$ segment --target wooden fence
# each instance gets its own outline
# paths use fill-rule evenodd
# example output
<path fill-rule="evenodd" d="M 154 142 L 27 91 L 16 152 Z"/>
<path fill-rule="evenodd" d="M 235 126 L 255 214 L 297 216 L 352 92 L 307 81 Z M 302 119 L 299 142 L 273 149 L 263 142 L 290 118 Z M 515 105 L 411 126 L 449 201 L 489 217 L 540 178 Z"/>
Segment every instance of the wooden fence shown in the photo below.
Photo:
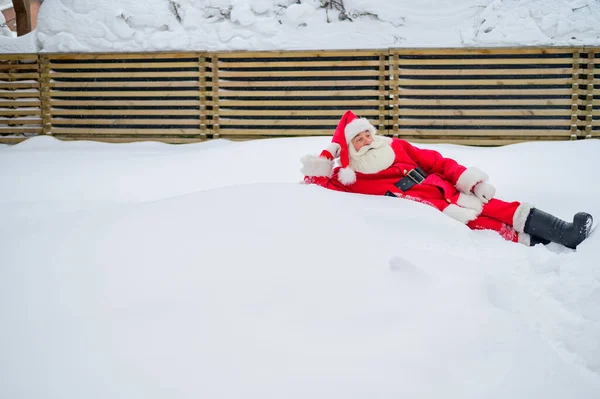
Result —
<path fill-rule="evenodd" d="M 0 142 L 17 142 L 33 135 L 46 134 L 65 139 L 88 139 L 117 142 L 147 140 L 181 143 L 222 137 L 233 139 L 318 135 L 331 135 L 342 113 L 349 108 L 367 118 L 384 134 L 419 141 L 488 145 L 497 145 L 530 140 L 563 140 L 600 137 L 600 84 L 600 48 L 496 48 L 492 49 L 396 49 L 349 51 L 106 53 L 0 55 Z"/>

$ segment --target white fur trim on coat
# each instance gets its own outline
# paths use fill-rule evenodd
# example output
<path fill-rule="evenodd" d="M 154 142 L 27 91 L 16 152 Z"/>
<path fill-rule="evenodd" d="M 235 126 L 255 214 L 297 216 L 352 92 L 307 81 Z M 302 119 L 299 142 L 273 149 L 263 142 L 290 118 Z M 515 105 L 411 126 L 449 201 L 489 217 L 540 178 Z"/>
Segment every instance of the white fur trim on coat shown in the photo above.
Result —
<path fill-rule="evenodd" d="M 381 141 L 385 142 L 387 144 L 391 145 L 393 141 L 392 137 L 385 136 L 379 135 L 376 136 L 379 137 Z"/>
<path fill-rule="evenodd" d="M 331 142 L 326 149 L 332 156 L 334 158 L 338 158 L 340 154 L 340 145 L 337 143 Z"/>
<path fill-rule="evenodd" d="M 474 195 L 471 194 L 461 193 L 458 198 L 457 203 L 459 206 L 477 211 L 478 215 L 482 212 L 483 204 L 481 200 Z"/>
<path fill-rule="evenodd" d="M 477 218 L 479 214 L 476 210 L 465 208 L 459 206 L 454 204 L 449 204 L 443 211 L 443 213 L 464 224 L 466 224 L 471 221 Z"/>
<path fill-rule="evenodd" d="M 377 133 L 375 127 L 365 118 L 358 118 L 353 120 L 347 124 L 344 130 L 345 139 L 347 144 L 349 144 L 351 140 L 355 137 L 360 133 L 366 130 L 368 130 L 373 134 Z"/>
<path fill-rule="evenodd" d="M 356 174 L 354 170 L 350 167 L 348 166 L 349 167 L 342 168 L 339 170 L 338 175 L 338 180 L 343 184 L 347 186 L 352 184 L 356 182 Z"/>
<path fill-rule="evenodd" d="M 531 246 L 531 237 L 529 234 L 525 233 L 518 233 L 518 242 L 526 246 Z"/>
<path fill-rule="evenodd" d="M 302 165 L 301 172 L 306 176 L 320 176 L 331 177 L 333 165 L 333 161 L 326 158 L 321 157 L 314 155 L 306 155 L 301 159 Z"/>
<path fill-rule="evenodd" d="M 516 210 L 513 216 L 513 229 L 519 233 L 524 233 L 525 224 L 533 206 L 529 204 L 525 203 L 521 203 L 519 207 Z"/>
<path fill-rule="evenodd" d="M 475 167 L 469 167 L 462 173 L 457 181 L 456 188 L 460 191 L 464 193 L 470 193 L 473 186 L 480 182 L 487 181 L 489 177 L 486 173 Z"/>

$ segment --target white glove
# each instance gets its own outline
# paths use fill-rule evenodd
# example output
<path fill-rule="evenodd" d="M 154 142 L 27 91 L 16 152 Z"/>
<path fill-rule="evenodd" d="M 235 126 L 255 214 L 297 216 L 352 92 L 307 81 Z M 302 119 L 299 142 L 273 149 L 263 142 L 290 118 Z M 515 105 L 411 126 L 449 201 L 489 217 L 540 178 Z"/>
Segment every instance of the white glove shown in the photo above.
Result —
<path fill-rule="evenodd" d="M 485 205 L 494 197 L 496 190 L 491 184 L 484 182 L 480 182 L 474 187 L 473 192 L 477 198 L 479 198 Z"/>

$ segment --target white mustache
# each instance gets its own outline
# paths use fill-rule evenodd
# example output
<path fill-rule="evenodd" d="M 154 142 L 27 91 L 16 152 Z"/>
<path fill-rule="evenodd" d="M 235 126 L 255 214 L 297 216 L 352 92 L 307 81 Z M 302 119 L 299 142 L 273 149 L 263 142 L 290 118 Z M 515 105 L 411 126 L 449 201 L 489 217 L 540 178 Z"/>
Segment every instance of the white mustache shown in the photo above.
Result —
<path fill-rule="evenodd" d="M 380 147 L 385 144 L 381 141 L 376 141 L 374 140 L 371 144 L 367 145 L 365 145 L 359 150 L 354 152 L 358 156 L 366 154 L 369 150 L 380 148 Z"/>

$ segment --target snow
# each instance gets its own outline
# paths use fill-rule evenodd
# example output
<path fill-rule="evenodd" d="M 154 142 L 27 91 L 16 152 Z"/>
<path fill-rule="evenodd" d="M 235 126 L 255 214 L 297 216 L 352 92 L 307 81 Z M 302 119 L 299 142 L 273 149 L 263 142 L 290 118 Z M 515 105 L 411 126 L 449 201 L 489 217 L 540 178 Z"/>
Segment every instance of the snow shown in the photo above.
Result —
<path fill-rule="evenodd" d="M 507 242 L 491 231 L 472 231 L 427 205 L 398 199 L 341 193 L 300 184 L 299 160 L 305 153 L 317 153 L 329 143 L 328 137 L 274 139 L 243 142 L 219 140 L 193 144 L 62 142 L 50 137 L 35 137 L 15 146 L 0 146 L 0 320 L 0 397 L 12 399 L 41 397 L 80 398 L 132 397 L 157 398 L 307 398 L 419 397 L 424 398 L 596 398 L 600 392 L 600 236 L 596 233 L 574 251 L 555 244 L 530 248 Z M 595 185 L 600 141 L 526 143 L 496 148 L 477 148 L 452 145 L 421 145 L 488 172 L 500 198 L 526 201 L 566 219 L 582 209 L 600 218 L 600 189 Z"/>
<path fill-rule="evenodd" d="M 3 11 L 7 9 L 13 8 L 13 5 L 12 0 L 0 0 L 0 11 Z"/>
<path fill-rule="evenodd" d="M 39 398 L 374 398 L 596 398 L 600 396 L 600 235 L 596 232 L 575 251 L 554 244 L 530 248 L 505 241 L 492 231 L 472 231 L 427 205 L 398 199 L 341 193 L 301 184 L 299 159 L 307 153 L 317 153 L 329 144 L 329 137 L 275 139 L 240 142 L 217 140 L 194 144 L 64 142 L 42 135 L 16 145 L 0 147 L 0 398 L 22 399 Z M 0 37 L 0 53 L 107 51 L 333 49 L 406 47 L 521 46 L 600 46 L 600 2 L 589 0 L 396 0 L 344 0 L 345 11 L 323 8 L 318 0 L 53 0 L 42 3 L 36 31 L 18 38 Z M 600 219 L 600 189 L 597 183 L 599 140 L 568 142 L 534 142 L 495 148 L 478 148 L 449 145 L 423 145 L 488 173 L 500 199 L 525 201 L 567 220 L 577 211 L 587 211 Z"/>
<path fill-rule="evenodd" d="M 417 2 L 410 0 L 347 0 L 332 2 L 316 0 L 129 0 L 55 0 L 44 2 L 40 9 L 37 28 L 33 35 L 38 39 L 20 44 L 0 39 L 0 52 L 20 52 L 165 51 L 175 50 L 198 51 L 332 49 L 353 49 L 411 47 L 590 46 L 600 46 L 600 2 L 596 0 L 421 0 Z M 344 5 L 339 7 L 325 4 Z"/>
<path fill-rule="evenodd" d="M 11 31 L 7 24 L 4 14 L 0 13 L 0 46 L 2 46 L 2 44 L 1 44 L 4 39 L 8 37 L 12 38 L 16 36 L 16 33 Z M 0 3 L 0 10 L 3 10 L 7 8 L 7 4 L 2 4 L 1 0 Z M 12 2 L 10 6 L 11 8 L 12 6 Z"/>

